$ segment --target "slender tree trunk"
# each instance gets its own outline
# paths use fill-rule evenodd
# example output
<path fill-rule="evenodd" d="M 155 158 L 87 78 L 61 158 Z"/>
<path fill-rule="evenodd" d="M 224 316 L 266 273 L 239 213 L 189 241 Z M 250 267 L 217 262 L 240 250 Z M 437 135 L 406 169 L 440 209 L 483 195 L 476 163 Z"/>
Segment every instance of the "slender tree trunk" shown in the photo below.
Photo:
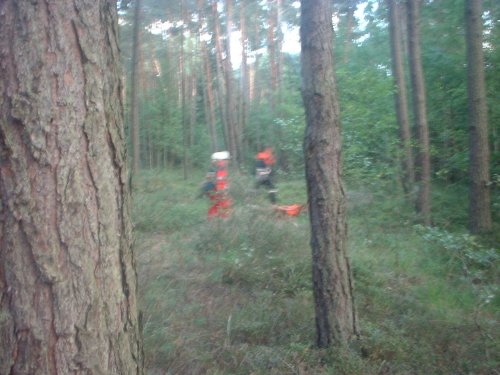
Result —
<path fill-rule="evenodd" d="M 116 1 L 84 0 L 76 2 L 43 2 L 4 0 L 0 2 L 0 234 L 0 374 L 52 375 L 63 374 L 142 374 L 142 352 L 136 297 L 136 277 L 131 242 L 130 202 L 121 92 Z"/>
<path fill-rule="evenodd" d="M 248 113 L 249 89 L 249 72 L 247 60 L 248 46 L 247 30 L 245 17 L 244 6 L 240 6 L 240 19 L 241 41 L 242 52 L 241 57 L 241 65 L 240 72 L 241 70 L 240 87 L 240 95 L 239 126 L 240 130 L 239 134 L 241 147 L 242 147 L 241 152 L 244 156 L 243 143 L 243 135 L 245 132 Z"/>
<path fill-rule="evenodd" d="M 399 6 L 396 0 L 387 0 L 389 12 L 389 26 L 391 43 L 392 61 L 392 69 L 394 80 L 395 91 L 394 95 L 397 120 L 399 127 L 399 132 L 400 146 L 402 157 L 403 181 L 403 186 L 406 194 L 410 193 L 413 187 L 415 181 L 414 162 L 411 141 L 411 134 L 408 111 L 408 103 L 404 72 L 401 32 L 399 25 Z"/>
<path fill-rule="evenodd" d="M 346 64 L 349 62 L 349 58 L 352 45 L 354 22 L 354 15 L 356 8 L 356 4 L 347 4 L 346 24 L 346 28 L 344 46 L 343 63 Z"/>
<path fill-rule="evenodd" d="M 190 99 L 190 105 L 189 138 L 189 147 L 193 146 L 195 142 L 195 129 L 197 121 L 197 98 L 198 94 L 197 81 L 197 77 L 196 72 L 193 72 L 191 79 L 191 85 L 190 89 L 191 94 Z M 195 68 L 193 65 L 193 69 Z"/>
<path fill-rule="evenodd" d="M 271 85 L 270 103 L 271 107 L 271 113 L 274 115 L 276 111 L 276 100 L 278 88 L 278 55 L 276 39 L 277 17 L 277 10 L 274 4 L 275 0 L 268 0 L 270 11 L 268 22 L 268 32 L 267 36 L 268 42 L 269 64 L 270 65 Z"/>
<path fill-rule="evenodd" d="M 132 67 L 131 92 L 131 132 L 132 154 L 132 175 L 136 177 L 140 169 L 140 140 L 139 107 L 139 93 L 140 69 L 139 65 L 140 59 L 140 54 L 141 6 L 141 0 L 136 0 L 135 7 L 134 17 L 133 36 Z"/>
<path fill-rule="evenodd" d="M 229 127 L 227 119 L 227 111 L 225 98 L 226 94 L 225 90 L 226 88 L 222 55 L 221 35 L 219 22 L 218 17 L 219 19 L 216 0 L 212 4 L 212 19 L 214 26 L 213 36 L 215 43 L 216 61 L 217 83 L 217 93 L 223 130 L 225 143 L 225 147 L 230 150 L 230 142 Z"/>
<path fill-rule="evenodd" d="M 185 41 L 184 32 L 184 27 L 182 27 L 180 35 L 180 52 L 179 56 L 180 60 L 179 68 L 180 80 L 181 116 L 182 127 L 183 149 L 183 176 L 186 181 L 188 174 L 188 123 L 186 119 L 186 97 L 187 93 L 186 84 L 187 79 L 186 74 L 186 66 L 184 46 Z M 180 5 L 181 15 L 184 21 L 186 19 L 185 12 L 184 4 L 184 0 L 180 0 Z"/>
<path fill-rule="evenodd" d="M 188 90 L 186 93 L 189 105 L 188 139 L 187 140 L 189 154 L 191 154 L 191 149 L 194 144 L 195 131 L 197 115 L 197 99 L 198 91 L 197 82 L 198 76 L 195 56 L 199 56 L 198 46 L 194 41 L 193 33 L 190 30 L 190 36 L 188 45 L 189 57 L 189 75 L 187 76 L 188 82 Z M 186 12 L 185 24 L 188 24 L 193 14 Z M 188 164 L 191 168 L 192 161 L 188 158 L 189 163 Z"/>
<path fill-rule="evenodd" d="M 478 233 L 490 231 L 492 227 L 490 187 L 488 126 L 483 51 L 482 45 L 483 41 L 482 0 L 465 0 L 465 7 L 467 62 L 468 111 L 470 160 L 469 165 L 470 186 L 469 195 L 469 228 L 472 233 Z"/>
<path fill-rule="evenodd" d="M 202 42 L 202 53 L 204 57 L 205 82 L 208 108 L 208 121 L 209 131 L 211 142 L 212 148 L 212 152 L 216 152 L 219 148 L 217 138 L 216 128 L 215 105 L 215 101 L 213 88 L 212 81 L 212 73 L 210 65 L 210 60 L 206 46 L 205 42 Z"/>
<path fill-rule="evenodd" d="M 429 135 L 427 117 L 425 88 L 424 81 L 421 58 L 420 23 L 420 14 L 421 0 L 407 0 L 409 47 L 410 70 L 412 85 L 413 107 L 414 113 L 417 143 L 416 174 L 417 197 L 416 202 L 416 208 L 419 219 L 424 225 L 431 225 L 431 198 L 430 194 L 431 188 L 430 173 L 431 175 L 430 158 Z"/>
<path fill-rule="evenodd" d="M 232 0 L 226 0 L 226 36 L 225 53 L 226 57 L 224 66 L 225 70 L 226 94 L 226 110 L 227 120 L 230 142 L 230 150 L 231 156 L 236 162 L 239 168 L 242 161 L 240 160 L 239 129 L 238 131 L 236 100 L 235 96 L 236 92 L 235 88 L 231 58 L 231 50 L 230 41 L 232 29 L 232 11 L 233 7 Z"/>
<path fill-rule="evenodd" d="M 216 107 L 213 87 L 212 72 L 209 53 L 207 47 L 207 43 L 199 37 L 200 48 L 202 57 L 203 67 L 202 82 L 204 82 L 204 95 L 206 120 L 209 133 L 210 136 L 211 148 L 212 153 L 218 151 L 218 145 L 216 127 L 215 107 Z M 200 17 L 199 28 L 199 35 L 201 35 L 204 31 L 201 25 L 206 21 L 206 16 L 203 8 L 204 4 L 203 0 L 198 0 L 197 6 Z"/>
<path fill-rule="evenodd" d="M 341 173 L 342 168 L 340 122 L 340 115 L 333 70 L 333 53 L 332 49 L 333 33 L 331 4 L 329 0 L 301 0 L 301 55 L 302 93 L 306 114 L 306 129 L 304 147 L 311 233 L 313 280 L 317 334 L 317 343 L 319 347 L 344 346 L 357 335 L 357 322 L 353 292 L 353 281 L 346 247 L 347 235 L 346 212 L 346 200 Z"/>

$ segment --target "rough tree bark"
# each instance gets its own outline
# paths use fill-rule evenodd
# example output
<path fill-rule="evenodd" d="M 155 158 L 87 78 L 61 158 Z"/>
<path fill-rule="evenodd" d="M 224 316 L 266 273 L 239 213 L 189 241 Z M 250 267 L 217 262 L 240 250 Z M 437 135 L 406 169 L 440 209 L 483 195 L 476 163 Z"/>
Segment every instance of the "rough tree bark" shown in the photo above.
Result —
<path fill-rule="evenodd" d="M 142 352 L 136 297 L 136 277 L 131 242 L 130 204 L 123 121 L 117 28 L 116 1 L 107 0 L 81 0 L 73 2 L 54 2 L 2 0 L 0 4 L 0 343 L 0 374 L 142 374 Z"/>
<path fill-rule="evenodd" d="M 339 108 L 334 77 L 332 45 L 333 39 L 332 13 L 329 0 L 301 0 L 301 59 L 302 93 L 306 114 L 306 129 L 304 147 L 311 233 L 313 284 L 317 333 L 317 343 L 319 347 L 341 346 L 346 344 L 357 335 L 357 321 L 353 295 L 353 281 L 348 257 L 346 251 L 347 230 L 346 217 L 346 200 L 341 173 L 341 146 Z"/>
<path fill-rule="evenodd" d="M 399 129 L 399 136 L 402 159 L 403 179 L 403 185 L 404 189 L 407 194 L 412 190 L 415 180 L 414 161 L 411 143 L 411 134 L 408 111 L 408 102 L 407 93 L 404 75 L 404 70 L 402 46 L 401 33 L 399 21 L 399 5 L 397 0 L 387 0 L 387 4 L 389 12 L 389 26 L 391 46 L 392 64 L 392 68 L 395 90 L 394 95 L 396 112 Z"/>
<path fill-rule="evenodd" d="M 468 104 L 469 139 L 469 155 L 470 159 L 469 172 L 470 179 L 469 200 L 469 228 L 472 233 L 478 233 L 490 231 L 492 226 L 490 188 L 488 123 L 484 72 L 483 41 L 482 0 L 465 0 L 465 7 L 467 66 Z"/>
<path fill-rule="evenodd" d="M 416 166 L 416 184 L 417 188 L 416 209 L 420 222 L 425 225 L 431 225 L 431 177 L 429 135 L 426 104 L 426 97 L 421 57 L 420 22 L 420 14 L 421 0 L 407 0 L 409 48 L 410 71 L 412 86 L 413 108 L 417 143 Z"/>

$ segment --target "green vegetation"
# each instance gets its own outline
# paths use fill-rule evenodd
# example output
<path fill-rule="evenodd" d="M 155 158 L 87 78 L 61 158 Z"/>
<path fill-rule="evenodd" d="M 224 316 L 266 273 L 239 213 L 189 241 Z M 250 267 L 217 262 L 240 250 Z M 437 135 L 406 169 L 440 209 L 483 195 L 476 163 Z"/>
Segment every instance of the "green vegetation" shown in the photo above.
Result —
<path fill-rule="evenodd" d="M 307 213 L 295 218 L 278 217 L 264 198 L 264 192 L 254 192 L 252 177 L 232 175 L 232 194 L 235 199 L 234 213 L 229 220 L 206 221 L 207 200 L 196 198 L 202 173 L 183 181 L 182 171 L 170 172 L 145 172 L 138 178 L 134 196 L 134 214 L 136 229 L 135 251 L 140 285 L 139 296 L 143 319 L 147 373 L 205 374 L 496 374 L 500 365 L 500 339 L 498 324 L 500 307 L 498 238 L 478 238 L 468 235 L 461 224 L 466 222 L 466 201 L 461 190 L 436 187 L 433 198 L 437 227 L 426 228 L 413 225 L 413 210 L 390 181 L 384 184 L 378 180 L 348 182 L 349 208 L 349 252 L 354 270 L 356 303 L 362 332 L 358 343 L 339 352 L 314 349 L 315 330 L 310 268 L 311 263 Z M 280 204 L 305 203 L 304 180 L 282 176 L 278 179 Z"/>

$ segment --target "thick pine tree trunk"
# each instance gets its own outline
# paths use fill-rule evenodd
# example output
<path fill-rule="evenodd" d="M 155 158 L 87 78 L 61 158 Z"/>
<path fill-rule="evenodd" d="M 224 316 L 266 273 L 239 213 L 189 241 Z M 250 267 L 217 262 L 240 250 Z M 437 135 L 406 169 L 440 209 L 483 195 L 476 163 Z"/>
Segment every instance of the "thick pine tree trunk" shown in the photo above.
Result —
<path fill-rule="evenodd" d="M 126 158 L 118 47 L 116 1 L 80 0 L 76 2 L 44 2 L 4 0 L 0 2 L 0 349 L 0 374 L 142 374 L 142 353 L 136 297 L 136 278 L 131 242 L 130 204 Z"/>
<path fill-rule="evenodd" d="M 301 55 L 302 93 L 306 114 L 306 129 L 304 147 L 311 233 L 313 284 L 317 333 L 317 343 L 319 347 L 338 346 L 345 345 L 357 335 L 357 322 L 353 297 L 353 281 L 348 257 L 346 251 L 347 230 L 346 217 L 346 200 L 341 173 L 341 148 L 339 108 L 333 71 L 333 58 L 332 47 L 333 37 L 332 14 L 329 0 L 302 0 L 301 5 Z"/>
<path fill-rule="evenodd" d="M 389 15 L 389 27 L 391 43 L 392 65 L 392 70 L 394 79 L 395 93 L 394 92 L 396 114 L 399 128 L 399 134 L 403 174 L 403 185 L 404 189 L 407 194 L 412 190 L 415 180 L 414 161 L 411 143 L 411 134 L 409 121 L 407 92 L 404 75 L 404 70 L 402 46 L 401 33 L 399 22 L 400 16 L 398 0 L 387 0 Z"/>
<path fill-rule="evenodd" d="M 414 113 L 417 143 L 416 172 L 416 184 L 417 188 L 416 209 L 420 221 L 425 225 L 431 225 L 431 182 L 430 177 L 431 173 L 430 158 L 429 133 L 427 120 L 426 99 L 424 80 L 421 58 L 420 23 L 420 14 L 421 0 L 407 0 L 409 47 L 410 71 L 412 86 L 413 107 Z"/>
<path fill-rule="evenodd" d="M 470 183 L 469 198 L 469 228 L 472 233 L 478 233 L 490 231 L 492 226 L 490 188 L 488 125 L 484 68 L 482 27 L 482 0 L 465 0 L 465 7 L 466 37 L 467 57 L 468 110 L 470 163 L 469 168 Z"/>

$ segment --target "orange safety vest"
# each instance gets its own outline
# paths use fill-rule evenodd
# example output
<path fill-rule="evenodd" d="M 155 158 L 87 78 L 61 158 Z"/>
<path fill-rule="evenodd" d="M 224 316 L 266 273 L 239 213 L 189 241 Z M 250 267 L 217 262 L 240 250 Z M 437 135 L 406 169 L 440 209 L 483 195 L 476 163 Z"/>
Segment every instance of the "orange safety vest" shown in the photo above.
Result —
<path fill-rule="evenodd" d="M 276 161 L 274 156 L 272 152 L 272 149 L 268 148 L 261 152 L 260 152 L 256 155 L 256 159 L 264 161 L 265 165 L 267 166 L 274 165 Z"/>

